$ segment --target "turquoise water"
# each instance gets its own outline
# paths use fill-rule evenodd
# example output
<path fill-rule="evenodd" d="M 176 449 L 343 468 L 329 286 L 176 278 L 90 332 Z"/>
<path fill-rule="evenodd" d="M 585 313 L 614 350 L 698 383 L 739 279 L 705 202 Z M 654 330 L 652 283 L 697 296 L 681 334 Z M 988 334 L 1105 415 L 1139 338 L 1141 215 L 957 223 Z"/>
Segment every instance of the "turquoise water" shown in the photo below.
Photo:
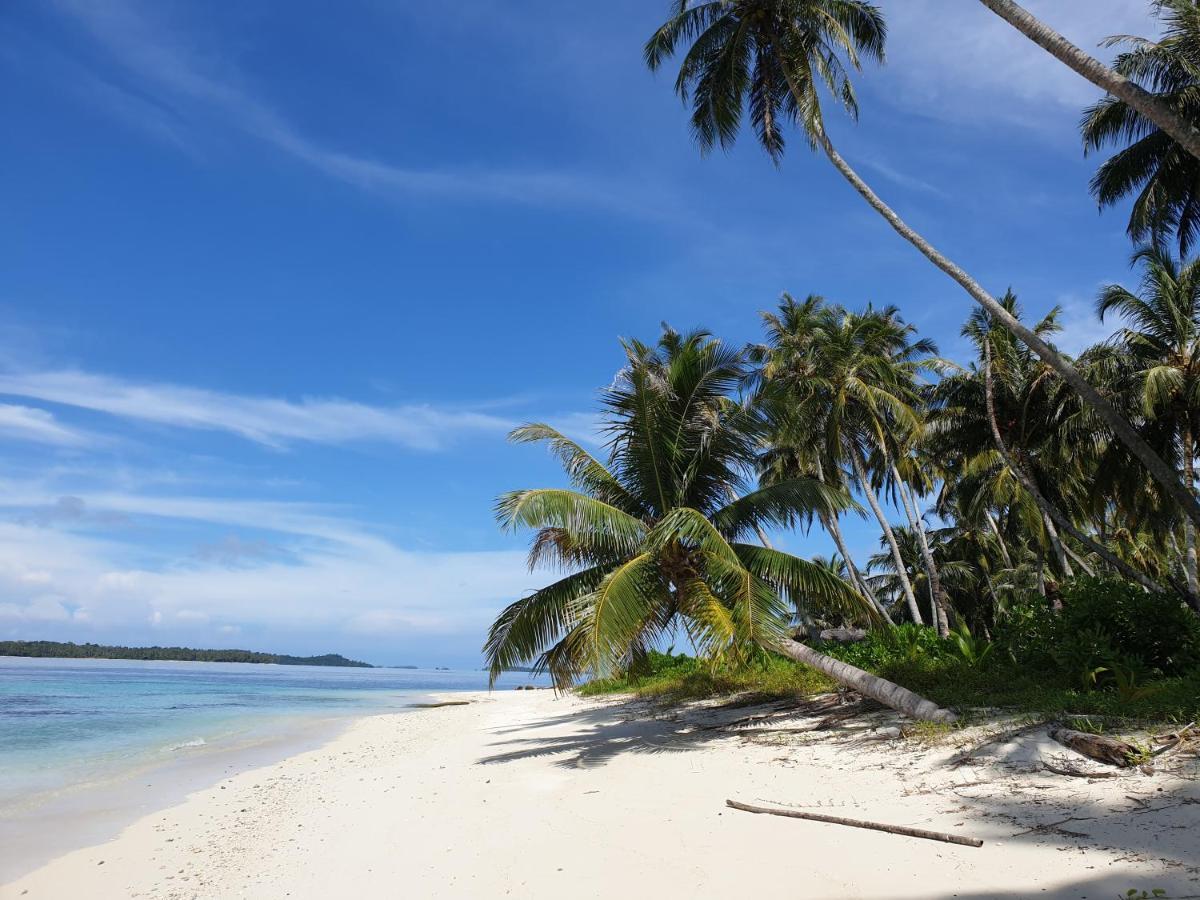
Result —
<path fill-rule="evenodd" d="M 33 659 L 0 657 L 0 810 L 16 808 L 34 798 L 188 756 L 253 745 L 337 719 L 402 709 L 423 693 L 486 688 L 484 672 L 342 668 L 216 663 Z M 527 675 L 512 675 L 508 685 L 529 681 Z"/>

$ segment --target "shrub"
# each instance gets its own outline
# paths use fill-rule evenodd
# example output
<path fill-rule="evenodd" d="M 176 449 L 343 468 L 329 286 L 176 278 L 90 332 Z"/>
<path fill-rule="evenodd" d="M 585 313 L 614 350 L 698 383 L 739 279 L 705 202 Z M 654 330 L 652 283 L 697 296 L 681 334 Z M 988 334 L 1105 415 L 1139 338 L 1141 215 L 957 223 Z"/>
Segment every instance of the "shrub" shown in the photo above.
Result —
<path fill-rule="evenodd" d="M 894 665 L 912 665 L 924 660 L 936 660 L 944 657 L 951 651 L 949 643 L 937 637 L 936 630 L 911 623 L 905 623 L 892 628 L 878 628 L 869 632 L 864 640 L 847 644 L 829 642 L 813 645 L 820 651 L 855 666 L 874 672 Z"/>
<path fill-rule="evenodd" d="M 1138 586 L 1115 578 L 1084 577 L 1076 579 L 1064 586 L 1062 597 L 1064 608 L 1057 623 L 1060 641 L 1085 629 L 1098 629 L 1108 636 L 1113 656 L 1120 658 L 1127 665 L 1139 666 L 1166 674 L 1180 674 L 1193 668 L 1200 662 L 1200 620 L 1176 597 L 1162 593 L 1147 593 Z"/>
<path fill-rule="evenodd" d="M 1186 673 L 1200 664 L 1200 620 L 1175 595 L 1145 592 L 1141 587 L 1116 578 L 1080 577 L 1062 585 L 1063 611 L 1055 615 L 1044 598 L 1035 594 L 1012 605 L 995 629 L 996 643 L 1017 664 L 1042 671 L 1062 673 L 1078 684 L 1095 679 L 1087 673 L 1116 661 L 1127 668 L 1170 675 Z"/>

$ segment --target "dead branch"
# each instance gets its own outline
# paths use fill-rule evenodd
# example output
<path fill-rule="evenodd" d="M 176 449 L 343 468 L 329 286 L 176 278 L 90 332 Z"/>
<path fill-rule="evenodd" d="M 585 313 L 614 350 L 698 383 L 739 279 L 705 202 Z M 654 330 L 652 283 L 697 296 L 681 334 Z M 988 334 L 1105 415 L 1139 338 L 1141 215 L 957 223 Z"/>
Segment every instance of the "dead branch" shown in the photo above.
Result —
<path fill-rule="evenodd" d="M 819 814 L 790 809 L 756 806 L 728 799 L 726 803 L 728 807 L 756 814 L 766 814 L 848 826 L 925 839 L 973 847 L 982 847 L 983 841 L 972 838 L 920 829 Z"/>

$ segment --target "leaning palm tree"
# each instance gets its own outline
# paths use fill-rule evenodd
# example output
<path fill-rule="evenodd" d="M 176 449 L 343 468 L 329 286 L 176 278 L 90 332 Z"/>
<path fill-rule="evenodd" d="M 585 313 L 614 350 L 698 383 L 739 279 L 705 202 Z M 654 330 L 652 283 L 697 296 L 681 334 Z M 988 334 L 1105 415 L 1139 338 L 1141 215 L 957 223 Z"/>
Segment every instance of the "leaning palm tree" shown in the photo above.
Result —
<path fill-rule="evenodd" d="M 1110 68 L 1085 52 L 1012 0 L 980 0 L 986 7 L 1073 70 L 1107 92 L 1112 98 L 1161 130 L 1196 160 L 1200 160 L 1200 131 L 1196 127 L 1194 110 L 1182 109 L 1172 99 L 1148 91 L 1131 78 L 1145 73 L 1127 70 L 1119 64 Z M 1152 5 L 1157 12 L 1165 7 L 1173 11 L 1195 13 L 1195 0 L 1157 0 Z"/>
<path fill-rule="evenodd" d="M 1200 259 L 1184 262 L 1175 259 L 1165 250 L 1151 246 L 1138 249 L 1132 260 L 1144 268 L 1142 283 L 1137 294 L 1115 283 L 1102 290 L 1096 307 L 1102 319 L 1112 312 L 1122 316 L 1125 323 L 1112 340 L 1128 360 L 1132 383 L 1149 427 L 1166 437 L 1189 491 L 1195 491 L 1196 436 L 1200 435 Z M 1186 579 L 1192 603 L 1200 609 L 1200 573 L 1197 569 L 1196 532 L 1190 521 L 1185 522 Z"/>
<path fill-rule="evenodd" d="M 1099 151 L 1109 144 L 1124 146 L 1100 167 L 1090 185 L 1102 208 L 1133 198 L 1127 231 L 1134 240 L 1162 242 L 1173 236 L 1182 255 L 1188 252 L 1200 234 L 1200 158 L 1140 107 L 1119 96 L 1108 96 L 1085 111 L 1081 127 L 1085 151 Z M 1115 60 L 1116 71 L 1128 77 L 1141 79 L 1154 90 L 1158 101 L 1189 122 L 1200 122 L 1200 8 L 1194 0 L 1165 0 L 1155 5 L 1163 17 L 1164 33 L 1158 41 L 1128 36 L 1111 37 L 1108 43 L 1127 47 Z"/>
<path fill-rule="evenodd" d="M 1008 311 L 971 276 L 902 220 L 839 154 L 825 128 L 822 88 L 853 117 L 857 115 L 856 95 L 849 72 L 860 67 L 862 57 L 882 61 L 887 29 L 878 7 L 863 0 L 672 0 L 669 19 L 647 41 L 643 54 L 650 69 L 657 70 L 688 42 L 674 87 L 692 109 L 692 132 L 702 151 L 733 145 L 740 131 L 745 106 L 749 108 L 751 123 L 762 146 L 777 163 L 786 147 L 782 129 L 790 122 L 798 125 L 812 148 L 819 148 L 860 195 L 899 234 L 965 290 L 999 322 L 1026 343 L 1089 404 L 1191 519 L 1200 525 L 1200 506 L 1169 467 L 1105 398 L 1074 369 L 1070 362 Z"/>
<path fill-rule="evenodd" d="M 505 668 L 531 661 L 563 687 L 586 674 L 603 674 L 635 662 L 676 627 L 683 627 L 699 650 L 710 658 L 737 660 L 755 646 L 778 652 L 809 665 L 883 703 L 919 718 L 948 721 L 954 715 L 894 684 L 819 653 L 788 637 L 793 608 L 866 620 L 871 608 L 841 579 L 809 561 L 752 542 L 758 526 L 792 526 L 819 514 L 833 514 L 852 505 L 843 491 L 812 478 L 785 479 L 756 488 L 746 481 L 763 428 L 757 411 L 729 397 L 746 374 L 743 357 L 702 332 L 682 335 L 667 329 L 656 347 L 626 340 L 627 363 L 603 398 L 608 438 L 607 465 L 547 425 L 528 425 L 513 432 L 515 442 L 547 442 L 563 465 L 573 489 L 522 490 L 501 496 L 496 513 L 503 528 L 534 528 L 530 565 L 553 564 L 569 570 L 565 577 L 507 606 L 491 627 L 484 651 L 493 680 Z"/>

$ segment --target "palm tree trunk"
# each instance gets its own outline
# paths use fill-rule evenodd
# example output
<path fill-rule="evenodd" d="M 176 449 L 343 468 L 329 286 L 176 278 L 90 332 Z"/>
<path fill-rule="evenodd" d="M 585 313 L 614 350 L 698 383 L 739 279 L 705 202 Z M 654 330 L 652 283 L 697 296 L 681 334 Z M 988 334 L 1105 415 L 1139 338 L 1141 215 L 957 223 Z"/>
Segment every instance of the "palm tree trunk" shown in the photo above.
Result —
<path fill-rule="evenodd" d="M 909 494 L 894 463 L 892 472 L 904 509 L 917 538 L 929 579 L 932 609 L 931 614 L 936 623 L 939 637 L 949 636 L 949 628 L 945 600 L 939 572 L 929 546 L 923 522 L 916 508 L 915 498 Z"/>
<path fill-rule="evenodd" d="M 992 516 L 990 511 L 985 509 L 984 514 L 985 520 L 993 534 L 997 540 L 1001 555 L 1004 561 L 1006 568 L 1012 569 L 1013 563 L 1004 539 L 995 520 Z"/>
<path fill-rule="evenodd" d="M 1046 521 L 1048 533 L 1053 533 L 1052 541 L 1058 541 L 1057 534 L 1053 529 L 1052 523 L 1056 523 L 1075 539 L 1085 546 L 1122 574 L 1151 591 L 1159 592 L 1163 589 L 1149 578 L 1118 557 L 1107 548 L 1076 528 L 1073 523 L 1046 500 L 1032 479 L 1010 455 L 999 429 L 995 413 L 995 407 L 993 395 L 990 341 L 985 338 L 984 347 L 985 408 L 994 442 L 1003 461 L 1034 500 Z"/>
<path fill-rule="evenodd" d="M 1152 94 L 1083 51 L 1012 0 L 979 0 L 983 5 L 1070 68 L 1111 95 L 1121 100 L 1176 141 L 1191 155 L 1200 159 L 1200 131 Z"/>
<path fill-rule="evenodd" d="M 934 703 L 896 684 L 818 652 L 803 644 L 792 640 L 785 640 L 776 647 L 778 651 L 792 659 L 810 666 L 866 696 L 916 719 L 935 722 L 954 722 L 959 717 L 950 710 L 939 707 Z"/>
<path fill-rule="evenodd" d="M 822 514 L 822 523 L 832 537 L 839 552 L 845 561 L 853 584 L 882 616 L 889 625 L 894 624 L 889 614 L 858 569 L 850 555 L 837 520 L 836 516 Z"/>
<path fill-rule="evenodd" d="M 851 446 L 850 453 L 855 472 L 871 507 L 882 529 L 890 550 L 911 616 L 915 623 L 921 625 L 925 624 L 921 615 L 911 583 L 906 572 L 905 565 L 892 529 L 883 512 L 866 472 L 865 464 L 857 448 Z"/>
<path fill-rule="evenodd" d="M 1063 547 L 1069 558 L 1074 561 L 1075 565 L 1082 569 L 1087 576 L 1094 576 L 1095 572 L 1093 568 L 1084 557 L 1079 554 L 1068 544 L 1064 542 Z"/>
<path fill-rule="evenodd" d="M 1200 610 L 1200 580 L 1197 569 L 1197 542 L 1195 525 L 1190 521 L 1185 521 L 1184 528 L 1186 556 L 1185 561 L 1185 573 L 1190 601 L 1195 609 Z M 1195 493 L 1194 440 L 1190 424 L 1185 424 L 1183 431 L 1183 456 L 1185 483 L 1190 493 Z"/>
<path fill-rule="evenodd" d="M 1113 406 L 1065 359 L 1051 346 L 1007 310 L 963 269 L 944 255 L 900 218 L 873 190 L 841 156 L 822 129 L 815 137 L 832 163 L 854 188 L 891 226 L 896 232 L 957 283 L 997 321 L 1024 342 L 1072 388 L 1105 422 L 1119 439 L 1141 463 L 1195 524 L 1200 525 L 1200 503 L 1188 492 L 1175 471 L 1165 463 Z M 790 88 L 799 103 L 802 96 L 793 83 Z"/>
<path fill-rule="evenodd" d="M 1059 569 L 1063 576 L 1068 579 L 1074 578 L 1074 573 L 1052 518 L 1042 508 L 1041 513 L 1043 522 L 1051 547 L 1058 563 Z M 1031 490 L 1028 486 L 1025 490 Z"/>

